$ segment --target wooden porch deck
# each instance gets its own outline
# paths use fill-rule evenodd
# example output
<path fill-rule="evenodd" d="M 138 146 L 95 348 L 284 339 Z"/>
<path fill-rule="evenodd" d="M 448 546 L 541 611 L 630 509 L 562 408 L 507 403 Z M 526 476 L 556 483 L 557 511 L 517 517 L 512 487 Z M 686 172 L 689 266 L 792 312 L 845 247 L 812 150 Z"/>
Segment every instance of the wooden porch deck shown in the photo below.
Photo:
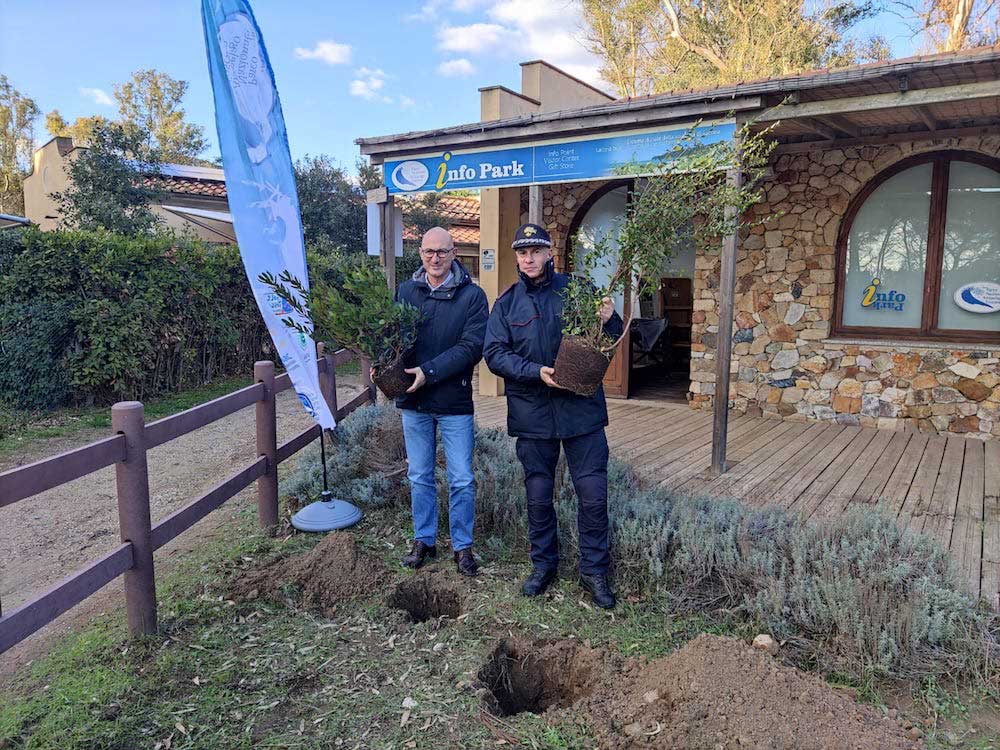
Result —
<path fill-rule="evenodd" d="M 1000 442 L 920 433 L 896 432 L 823 423 L 804 423 L 731 415 L 729 431 L 729 471 L 719 478 L 710 475 L 712 413 L 676 404 L 610 400 L 608 437 L 613 455 L 628 461 L 665 488 L 680 492 L 735 498 L 756 505 L 777 504 L 810 518 L 839 514 L 852 505 L 879 506 L 903 527 L 930 534 L 949 550 L 973 593 L 988 599 L 995 606 L 1000 604 Z M 506 403 L 504 398 L 476 397 L 476 421 L 485 426 L 505 427 Z"/>

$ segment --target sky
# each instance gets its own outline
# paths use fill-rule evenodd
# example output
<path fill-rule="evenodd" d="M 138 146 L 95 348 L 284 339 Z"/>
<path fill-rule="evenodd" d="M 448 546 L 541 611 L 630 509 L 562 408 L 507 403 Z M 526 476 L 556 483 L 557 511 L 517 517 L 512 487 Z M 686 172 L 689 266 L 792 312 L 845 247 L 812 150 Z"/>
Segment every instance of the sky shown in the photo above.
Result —
<path fill-rule="evenodd" d="M 479 87 L 500 84 L 519 91 L 521 61 L 543 58 L 577 76 L 608 89 L 597 77 L 597 61 L 577 42 L 581 27 L 578 5 L 572 0 L 301 0 L 251 0 L 274 69 L 293 157 L 326 154 L 351 172 L 359 153 L 355 138 L 434 128 L 479 120 Z M 191 83 L 184 105 L 190 120 L 204 126 L 212 146 L 203 156 L 218 156 L 211 88 L 208 80 L 199 0 L 0 0 L 0 69 L 22 93 L 34 98 L 43 114 L 57 108 L 68 122 L 81 115 L 117 115 L 112 90 L 135 70 L 151 67 Z M 886 35 L 897 58 L 912 54 L 914 42 L 898 18 L 888 13 L 866 23 L 860 32 Z M 40 144 L 48 139 L 43 116 L 37 123 L 35 137 Z"/>

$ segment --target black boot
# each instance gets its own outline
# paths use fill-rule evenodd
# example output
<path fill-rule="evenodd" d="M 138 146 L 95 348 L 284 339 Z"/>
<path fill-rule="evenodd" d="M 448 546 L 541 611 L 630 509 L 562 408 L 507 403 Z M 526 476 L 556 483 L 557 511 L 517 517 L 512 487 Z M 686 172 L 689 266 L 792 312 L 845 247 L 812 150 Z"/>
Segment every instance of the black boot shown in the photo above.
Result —
<path fill-rule="evenodd" d="M 587 575 L 581 574 L 580 579 L 581 586 L 588 592 L 597 606 L 603 609 L 613 609 L 616 604 L 615 594 L 612 590 L 606 574 L 601 574 Z"/>
<path fill-rule="evenodd" d="M 538 596 L 544 593 L 557 576 L 557 569 L 553 568 L 549 569 L 543 569 L 535 568 L 522 585 L 522 595 L 529 597 L 533 597 Z"/>
<path fill-rule="evenodd" d="M 414 541 L 413 545 L 409 553 L 403 558 L 402 563 L 405 567 L 416 569 L 421 567 L 425 563 L 428 558 L 436 558 L 436 546 L 430 546 L 420 541 Z"/>
<path fill-rule="evenodd" d="M 464 576 L 472 577 L 477 575 L 478 567 L 473 555 L 471 548 L 467 548 L 454 553 L 454 558 L 456 565 L 457 571 Z"/>

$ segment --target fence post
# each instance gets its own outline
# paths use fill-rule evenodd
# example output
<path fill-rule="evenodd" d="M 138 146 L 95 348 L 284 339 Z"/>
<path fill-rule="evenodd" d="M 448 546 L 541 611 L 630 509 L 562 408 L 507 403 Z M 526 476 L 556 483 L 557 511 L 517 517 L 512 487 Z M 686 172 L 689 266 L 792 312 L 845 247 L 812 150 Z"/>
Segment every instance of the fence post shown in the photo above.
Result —
<path fill-rule="evenodd" d="M 263 528 L 274 528 L 278 522 L 278 477 L 275 384 L 275 364 L 271 361 L 257 361 L 254 366 L 254 380 L 264 385 L 264 396 L 256 405 L 256 454 L 267 458 L 266 473 L 257 480 L 258 508 L 259 525 Z"/>
<path fill-rule="evenodd" d="M 337 414 L 338 408 L 336 385 L 336 371 L 333 355 L 327 351 L 326 343 L 320 342 L 317 347 L 319 356 L 325 362 L 324 371 L 320 373 L 320 383 L 321 391 L 328 406 L 335 419 Z"/>
<path fill-rule="evenodd" d="M 117 498 L 121 541 L 132 543 L 133 565 L 124 575 L 124 582 L 128 627 L 132 636 L 156 633 L 157 626 L 156 596 L 149 498 L 149 492 L 143 403 L 132 401 L 118 403 L 112 406 L 112 430 L 125 436 L 125 460 L 116 464 Z"/>
<path fill-rule="evenodd" d="M 371 403 L 376 403 L 377 394 L 375 386 L 371 378 L 370 372 L 371 368 L 371 360 L 360 356 L 359 362 L 363 387 L 369 392 L 369 398 Z"/>

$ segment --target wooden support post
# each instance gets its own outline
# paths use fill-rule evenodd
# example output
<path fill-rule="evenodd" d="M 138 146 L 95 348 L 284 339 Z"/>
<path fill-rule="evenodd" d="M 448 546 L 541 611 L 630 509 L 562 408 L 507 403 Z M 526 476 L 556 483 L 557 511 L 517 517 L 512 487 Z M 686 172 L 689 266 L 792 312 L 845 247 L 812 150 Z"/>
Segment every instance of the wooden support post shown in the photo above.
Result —
<path fill-rule="evenodd" d="M 389 194 L 384 202 L 379 204 L 381 216 L 380 258 L 384 267 L 388 286 L 391 292 L 395 293 L 396 287 L 395 256 L 394 228 L 395 224 L 394 198 Z"/>
<path fill-rule="evenodd" d="M 711 469 L 714 474 L 723 474 L 726 470 L 726 458 L 731 360 L 733 331 L 736 261 L 738 246 L 738 230 L 723 239 L 719 291 L 719 328 L 717 336 L 715 392 L 714 401 L 712 456 Z M 727 181 L 732 185 L 741 186 L 743 177 L 739 168 L 727 171 Z M 735 207 L 727 210 L 728 218 L 735 220 Z"/>
<path fill-rule="evenodd" d="M 320 342 L 317 347 L 319 357 L 325 362 L 324 372 L 320 372 L 320 388 L 328 407 L 336 419 L 338 409 L 336 386 L 336 372 L 333 354 L 328 352 L 325 343 Z"/>
<path fill-rule="evenodd" d="M 543 220 L 543 194 L 541 185 L 529 185 L 529 201 L 528 222 L 544 227 Z"/>
<path fill-rule="evenodd" d="M 265 474 L 257 479 L 258 511 L 258 520 L 261 527 L 267 529 L 276 528 L 278 521 L 278 476 L 275 385 L 275 364 L 271 361 L 257 361 L 254 366 L 254 381 L 264 384 L 264 398 L 256 403 L 256 445 L 257 455 L 267 458 L 267 466 Z"/>
<path fill-rule="evenodd" d="M 112 406 L 112 429 L 125 437 L 125 460 L 115 464 L 120 537 L 121 541 L 132 545 L 133 566 L 123 574 L 129 632 L 133 637 L 155 633 L 157 629 L 157 611 L 150 510 L 144 415 L 143 403 L 131 401 L 118 403 Z"/>
<path fill-rule="evenodd" d="M 358 359 L 361 371 L 361 378 L 363 386 L 369 392 L 369 396 L 371 403 L 376 403 L 376 387 L 373 382 L 370 375 L 371 365 L 371 361 L 366 358 L 362 357 Z"/>

